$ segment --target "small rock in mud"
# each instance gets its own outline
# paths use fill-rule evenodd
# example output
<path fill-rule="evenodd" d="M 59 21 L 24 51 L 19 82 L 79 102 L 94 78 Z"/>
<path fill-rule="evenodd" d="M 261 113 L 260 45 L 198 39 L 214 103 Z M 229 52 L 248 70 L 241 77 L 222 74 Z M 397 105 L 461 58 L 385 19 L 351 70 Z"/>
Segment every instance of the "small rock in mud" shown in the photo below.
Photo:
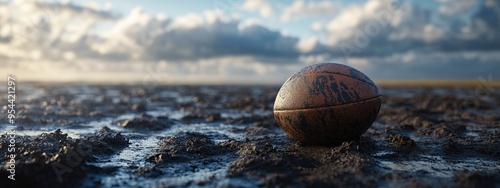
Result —
<path fill-rule="evenodd" d="M 154 166 L 146 167 L 147 166 L 142 166 L 132 171 L 132 173 L 139 175 L 139 176 L 143 176 L 147 178 L 155 178 L 161 176 L 163 173 Z"/>
<path fill-rule="evenodd" d="M 220 113 L 204 113 L 196 111 L 197 112 L 192 112 L 192 113 L 185 116 L 183 116 L 181 120 L 186 121 L 203 122 L 201 121 L 210 122 L 218 121 L 222 120 Z"/>
<path fill-rule="evenodd" d="M 454 180 L 456 184 L 457 187 L 463 187 L 482 188 L 486 188 L 490 187 L 492 188 L 496 187 L 500 187 L 500 170 L 496 170 L 498 171 L 494 173 L 476 172 L 472 172 L 467 170 L 463 170 L 458 172 L 454 175 Z"/>
<path fill-rule="evenodd" d="M 147 109 L 147 104 L 145 103 L 136 103 L 138 104 L 134 104 L 132 107 L 132 109 L 136 110 L 138 112 L 145 112 Z"/>
<path fill-rule="evenodd" d="M 417 146 L 415 142 L 415 141 L 408 137 L 400 134 L 396 134 L 398 135 L 390 135 L 389 137 L 390 145 L 400 150 L 412 150 L 416 148 Z"/>
<path fill-rule="evenodd" d="M 344 142 L 342 145 L 334 148 L 332 148 L 330 152 L 326 154 L 325 158 L 328 160 L 333 161 L 343 167 L 350 169 L 349 171 L 353 171 L 360 170 L 363 165 L 369 160 L 365 159 L 362 159 L 366 157 L 363 153 L 360 153 L 355 145 L 351 142 Z"/>
<path fill-rule="evenodd" d="M 167 119 L 159 119 L 150 117 L 147 117 L 143 118 L 136 118 L 129 120 L 118 121 L 117 124 L 125 128 L 139 130 L 149 130 L 156 131 L 165 129 L 170 127 L 173 123 L 173 122 Z"/>
<path fill-rule="evenodd" d="M 442 148 L 445 154 L 459 154 L 459 153 L 462 149 L 456 142 L 451 139 L 448 139 L 446 143 L 442 144 Z"/>
<path fill-rule="evenodd" d="M 209 137 L 200 133 L 189 132 L 178 135 L 166 137 L 162 139 L 160 147 L 155 154 L 151 155 L 148 159 L 156 163 L 181 162 L 196 160 L 205 160 L 205 157 L 219 154 L 223 152 L 222 148 L 218 147 Z"/>
<path fill-rule="evenodd" d="M 122 133 L 116 132 L 107 127 L 103 127 L 101 130 L 93 134 L 85 135 L 81 139 L 89 142 L 92 150 L 91 154 L 96 155 L 107 155 L 116 153 L 120 150 L 128 146 L 130 141 L 121 134 Z"/>

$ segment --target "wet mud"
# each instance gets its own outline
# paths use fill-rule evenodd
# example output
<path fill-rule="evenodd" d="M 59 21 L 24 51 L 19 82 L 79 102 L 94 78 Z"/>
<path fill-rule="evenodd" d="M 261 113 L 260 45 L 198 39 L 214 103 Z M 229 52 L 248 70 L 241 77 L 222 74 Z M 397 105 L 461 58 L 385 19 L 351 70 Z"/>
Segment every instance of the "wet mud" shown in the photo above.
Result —
<path fill-rule="evenodd" d="M 18 85 L 17 114 L 15 133 L 15 152 L 8 151 L 11 129 L 6 122 L 1 125 L 0 146 L 0 181 L 1 186 L 46 187 L 208 187 L 386 187 L 500 187 L 500 88 L 495 88 L 478 92 L 477 88 L 443 87 L 380 87 L 383 101 L 379 115 L 374 124 L 357 140 L 333 146 L 314 146 L 290 140 L 285 133 L 276 123 L 273 116 L 273 104 L 279 87 L 267 86 L 186 86 L 46 84 L 27 83 Z M 9 156 L 15 154 L 15 181 L 8 180 Z M 2 107 L 0 118 L 6 119 L 7 107 Z M 6 105 L 7 101 L 4 96 L 0 102 Z"/>

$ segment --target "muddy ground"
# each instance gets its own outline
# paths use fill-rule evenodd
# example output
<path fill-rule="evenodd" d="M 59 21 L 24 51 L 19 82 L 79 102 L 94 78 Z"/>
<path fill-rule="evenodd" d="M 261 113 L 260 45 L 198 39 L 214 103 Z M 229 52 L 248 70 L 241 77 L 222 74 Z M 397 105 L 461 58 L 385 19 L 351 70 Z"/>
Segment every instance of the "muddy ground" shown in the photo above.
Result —
<path fill-rule="evenodd" d="M 289 139 L 275 122 L 272 113 L 273 103 L 279 87 L 263 86 L 196 86 L 114 85 L 48 84 L 21 83 L 17 85 L 15 144 L 16 151 L 9 152 L 9 132 L 12 128 L 7 126 L 7 107 L 2 108 L 1 119 L 0 153 L 1 159 L 0 186 L 47 187 L 194 187 L 200 186 L 217 187 L 310 187 L 314 186 L 333 187 L 500 187 L 500 89 L 480 87 L 472 88 L 446 87 L 433 88 L 417 87 L 382 87 L 383 105 L 377 120 L 359 140 L 332 147 L 308 146 Z M 8 180 L 10 154 L 16 154 L 15 181 Z M 0 102 L 3 106 L 7 104 L 6 93 Z"/>

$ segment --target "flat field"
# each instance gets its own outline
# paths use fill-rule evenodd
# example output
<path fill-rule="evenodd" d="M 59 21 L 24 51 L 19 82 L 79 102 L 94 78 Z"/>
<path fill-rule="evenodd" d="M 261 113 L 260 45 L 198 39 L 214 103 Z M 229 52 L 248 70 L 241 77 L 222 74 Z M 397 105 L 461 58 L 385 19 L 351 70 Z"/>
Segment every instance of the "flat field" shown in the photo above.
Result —
<path fill-rule="evenodd" d="M 489 85 L 474 84 L 455 86 L 397 83 L 380 83 L 383 102 L 378 118 L 368 131 L 359 140 L 329 147 L 304 145 L 289 139 L 284 131 L 275 123 L 272 110 L 278 86 L 163 86 L 121 85 L 49 84 L 26 83 L 18 86 L 16 106 L 15 152 L 8 151 L 10 139 L 8 123 L 2 121 L 0 141 L 1 185 L 15 185 L 27 187 L 151 187 L 184 186 L 257 187 L 265 186 L 304 187 L 321 186 L 360 187 L 500 187 L 500 88 Z M 12 153 L 16 155 L 15 182 L 8 179 L 9 157 Z M 7 107 L 3 107 L 0 119 L 7 120 Z M 0 102 L 6 106 L 8 100 L 4 95 Z"/>

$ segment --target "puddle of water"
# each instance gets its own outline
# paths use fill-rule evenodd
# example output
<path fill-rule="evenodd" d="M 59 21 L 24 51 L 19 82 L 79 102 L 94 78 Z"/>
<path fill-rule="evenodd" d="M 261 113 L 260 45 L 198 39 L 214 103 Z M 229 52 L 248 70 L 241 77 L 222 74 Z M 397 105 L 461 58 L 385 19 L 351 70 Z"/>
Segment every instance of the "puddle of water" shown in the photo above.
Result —
<path fill-rule="evenodd" d="M 437 95 L 442 96 L 446 95 L 450 92 L 452 92 L 447 88 L 433 88 L 432 91 L 432 93 Z"/>
<path fill-rule="evenodd" d="M 159 140 L 156 136 L 152 136 L 142 139 L 137 139 L 130 135 L 135 133 L 123 133 L 123 135 L 129 138 L 130 143 L 128 148 L 123 149 L 119 154 L 113 155 L 107 162 L 103 162 L 87 163 L 99 167 L 126 167 L 132 164 L 137 166 L 141 166 L 145 164 L 145 160 L 148 154 L 153 153 L 153 151 L 157 149 Z"/>
<path fill-rule="evenodd" d="M 197 123 L 195 124 L 180 124 L 174 125 L 170 128 L 160 133 L 159 135 L 164 136 L 169 136 L 176 135 L 182 132 L 197 132 L 202 133 L 208 136 L 215 142 L 220 142 L 225 141 L 229 139 L 234 139 L 238 140 L 246 138 L 244 133 L 236 133 L 229 130 L 240 128 L 242 126 L 238 126 L 229 124 L 213 124 Z"/>
<path fill-rule="evenodd" d="M 172 108 L 170 107 L 157 107 L 156 110 L 148 111 L 147 110 L 147 114 L 152 116 L 154 117 L 165 116 L 171 119 L 178 120 L 180 120 L 189 113 L 187 112 L 176 110 L 172 110 Z"/>
<path fill-rule="evenodd" d="M 440 157 L 436 156 L 422 155 L 419 160 L 397 161 L 388 161 L 380 160 L 379 162 L 382 167 L 391 171 L 398 171 L 410 174 L 417 171 L 421 171 L 425 172 L 430 176 L 442 178 L 452 178 L 455 173 L 461 170 L 478 171 L 492 171 L 500 169 L 500 164 L 494 161 L 490 161 L 479 159 L 472 159 L 450 160 L 446 160 Z"/>
<path fill-rule="evenodd" d="M 121 132 L 125 131 L 124 129 L 120 127 L 110 126 L 112 121 L 111 117 L 106 119 L 98 121 L 92 121 L 86 124 L 76 126 L 78 128 L 64 129 L 64 127 L 51 127 L 43 126 L 45 127 L 40 127 L 36 130 L 20 130 L 16 131 L 16 135 L 25 136 L 37 136 L 43 133 L 50 133 L 60 128 L 62 129 L 64 134 L 68 134 L 69 137 L 74 138 L 81 138 L 82 135 L 95 133 L 96 132 L 102 129 L 103 127 L 107 126 L 112 129 L 117 131 L 121 131 Z M 0 132 L 6 132 L 12 129 L 6 125 L 8 124 L 3 124 L 1 127 Z"/>
<path fill-rule="evenodd" d="M 417 92 L 418 91 L 422 89 L 418 88 L 403 88 L 399 89 L 391 88 L 392 89 L 379 88 L 381 94 L 392 96 L 396 96 L 404 98 L 412 98 Z"/>
<path fill-rule="evenodd" d="M 45 95 L 46 95 L 46 91 L 42 88 L 36 88 L 28 87 L 26 88 L 22 88 L 22 89 L 25 94 L 21 95 L 17 95 L 16 97 L 18 97 L 18 101 L 28 101 L 30 100 L 39 98 Z"/>
<path fill-rule="evenodd" d="M 137 114 L 133 113 L 126 113 L 128 114 L 123 114 L 119 116 L 116 118 L 114 119 L 118 121 L 123 120 L 129 120 L 133 119 L 138 116 Z"/>
<path fill-rule="evenodd" d="M 179 93 L 174 91 L 163 91 L 158 94 L 160 98 L 177 98 L 179 95 Z"/>
<path fill-rule="evenodd" d="M 176 102 L 178 103 L 182 103 L 180 104 L 185 103 L 192 102 L 194 97 L 192 96 L 179 96 L 176 98 Z"/>
<path fill-rule="evenodd" d="M 481 136 L 478 134 L 483 131 L 483 130 L 487 128 L 483 125 L 478 124 L 474 123 L 468 122 L 466 128 L 467 131 L 466 131 L 465 135 L 468 136 L 477 137 Z"/>
<path fill-rule="evenodd" d="M 115 89 L 110 89 L 105 91 L 107 97 L 108 96 L 112 97 L 116 97 L 120 96 L 120 91 Z"/>
<path fill-rule="evenodd" d="M 211 180 L 212 179 L 220 179 L 225 178 L 226 174 L 224 166 L 221 167 L 224 167 L 216 170 L 206 169 L 201 169 L 196 172 L 187 174 L 188 175 L 181 176 L 177 176 L 162 178 L 161 181 L 163 184 L 170 185 L 187 185 L 185 184 L 192 182 L 190 181 L 199 182 L 206 182 Z"/>
<path fill-rule="evenodd" d="M 382 152 L 378 152 L 374 154 L 372 154 L 372 156 L 377 157 L 382 157 L 384 156 L 391 155 L 395 154 L 395 152 L 385 151 L 380 151 Z"/>
<path fill-rule="evenodd" d="M 272 114 L 272 111 L 271 111 L 253 110 L 251 113 L 238 111 L 233 111 L 223 112 L 220 114 L 222 118 L 231 118 L 235 119 L 245 117 L 259 116 L 263 117 L 268 116 Z"/>

